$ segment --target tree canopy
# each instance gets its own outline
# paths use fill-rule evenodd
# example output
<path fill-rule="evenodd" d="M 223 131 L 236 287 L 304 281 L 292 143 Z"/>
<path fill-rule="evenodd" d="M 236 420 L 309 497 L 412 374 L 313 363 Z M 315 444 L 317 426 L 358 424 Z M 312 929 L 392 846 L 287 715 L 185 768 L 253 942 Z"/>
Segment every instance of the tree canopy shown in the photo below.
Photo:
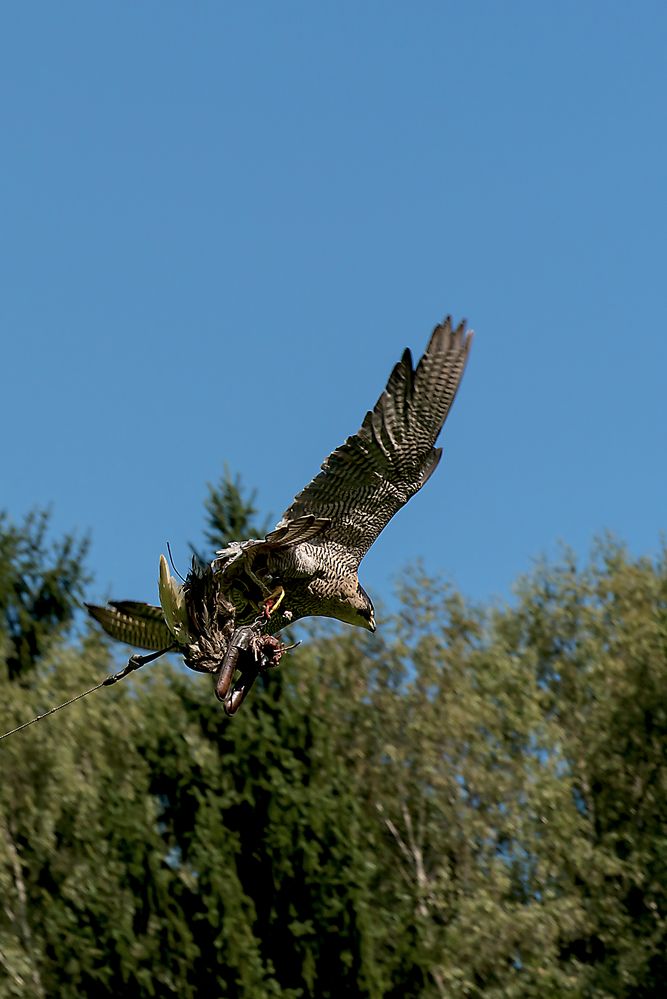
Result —
<path fill-rule="evenodd" d="M 375 636 L 342 627 L 334 633 L 314 628 L 305 644 L 262 682 L 237 717 L 225 718 L 206 678 L 161 662 L 0 744 L 0 997 L 309 997 L 645 997 L 661 995 L 667 975 L 667 767 L 667 550 L 656 559 L 636 558 L 607 538 L 582 566 L 569 552 L 520 581 L 508 606 L 473 607 L 454 588 L 415 569 L 399 583 L 400 607 Z M 33 601 L 26 626 L 52 638 L 17 671 L 17 632 L 11 607 L 29 565 L 20 551 L 30 550 L 30 593 L 59 565 L 64 592 L 74 592 L 86 577 L 82 549 L 28 545 L 35 520 L 16 529 L 0 521 L 0 610 L 3 730 L 83 689 L 116 665 L 112 649 L 96 630 L 74 635 L 69 618 Z"/>

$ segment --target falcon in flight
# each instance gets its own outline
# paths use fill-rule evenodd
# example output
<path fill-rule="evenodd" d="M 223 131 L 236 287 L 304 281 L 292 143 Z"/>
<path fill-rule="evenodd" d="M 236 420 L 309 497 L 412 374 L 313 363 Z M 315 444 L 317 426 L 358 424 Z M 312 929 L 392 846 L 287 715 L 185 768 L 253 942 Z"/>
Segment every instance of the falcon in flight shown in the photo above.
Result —
<path fill-rule="evenodd" d="M 90 613 L 111 636 L 132 646 L 155 651 L 151 656 L 132 656 L 127 669 L 135 669 L 166 651 L 178 650 L 190 668 L 216 676 L 216 692 L 229 715 L 238 709 L 259 671 L 276 665 L 287 648 L 274 636 L 293 621 L 309 616 L 324 616 L 375 631 L 374 605 L 357 577 L 361 560 L 392 517 L 427 482 L 441 458 L 442 449 L 434 446 L 449 412 L 464 371 L 472 339 L 463 322 L 454 329 L 449 316 L 434 331 L 416 369 L 408 348 L 391 373 L 387 386 L 357 432 L 325 459 L 318 475 L 298 494 L 273 531 L 263 539 L 232 542 L 206 566 L 195 562 L 182 586 L 173 579 L 163 555 L 160 561 L 160 607 L 132 601 L 112 602 L 105 607 L 86 605 Z"/>

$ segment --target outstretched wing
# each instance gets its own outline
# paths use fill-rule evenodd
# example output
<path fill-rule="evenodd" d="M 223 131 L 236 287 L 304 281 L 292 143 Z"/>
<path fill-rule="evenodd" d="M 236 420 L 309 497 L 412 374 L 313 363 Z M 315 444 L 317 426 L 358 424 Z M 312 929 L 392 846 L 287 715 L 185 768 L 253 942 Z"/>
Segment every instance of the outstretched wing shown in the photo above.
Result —
<path fill-rule="evenodd" d="M 174 639 L 165 622 L 163 611 L 160 607 L 133 601 L 110 602 L 106 607 L 85 604 L 88 613 L 101 625 L 105 632 L 115 639 L 138 648 L 156 651 L 166 648 L 173 644 Z"/>
<path fill-rule="evenodd" d="M 240 542 L 231 542 L 227 547 L 216 552 L 216 557 L 212 564 L 216 573 L 224 573 L 231 584 L 235 572 L 245 572 L 245 560 L 248 555 L 252 559 L 261 552 L 269 552 L 273 554 L 319 537 L 329 526 L 329 518 L 319 518 L 309 514 L 304 516 L 296 517 L 288 523 L 283 521 L 263 539 L 252 539 Z"/>
<path fill-rule="evenodd" d="M 472 332 L 465 333 L 465 321 L 453 331 L 451 318 L 447 317 L 434 331 L 422 359 L 414 370 L 410 351 L 406 350 L 392 372 L 385 390 L 372 410 L 366 416 L 358 433 L 350 437 L 324 461 L 321 472 L 299 493 L 278 524 L 280 528 L 308 514 L 330 520 L 325 543 L 335 546 L 337 559 L 345 561 L 349 570 L 356 570 L 363 556 L 395 513 L 425 484 L 439 462 L 443 450 L 433 448 L 457 391 L 466 363 L 472 338 Z"/>

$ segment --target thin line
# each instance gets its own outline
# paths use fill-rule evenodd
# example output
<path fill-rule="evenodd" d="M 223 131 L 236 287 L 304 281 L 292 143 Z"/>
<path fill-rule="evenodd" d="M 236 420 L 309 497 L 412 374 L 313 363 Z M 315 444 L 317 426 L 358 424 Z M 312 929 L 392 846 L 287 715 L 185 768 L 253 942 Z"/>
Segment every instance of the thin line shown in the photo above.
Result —
<path fill-rule="evenodd" d="M 0 736 L 0 741 L 19 732 L 40 720 L 51 715 L 65 707 L 70 705 L 104 686 L 109 686 L 123 679 L 132 672 L 155 660 L 176 647 L 173 645 L 145 656 L 136 655 L 131 656 L 126 666 L 117 672 L 106 676 L 97 684 L 71 698 L 5 733 Z"/>
<path fill-rule="evenodd" d="M 87 690 L 56 706 L 7 732 L 0 736 L 0 741 L 28 727 L 38 721 L 53 714 L 61 709 L 74 703 L 82 698 L 108 684 L 106 679 Z"/>
<path fill-rule="evenodd" d="M 186 582 L 185 578 L 181 574 L 176 567 L 173 558 L 170 544 L 167 540 L 167 548 L 170 562 L 172 567 L 174 571 L 182 581 L 184 583 Z"/>

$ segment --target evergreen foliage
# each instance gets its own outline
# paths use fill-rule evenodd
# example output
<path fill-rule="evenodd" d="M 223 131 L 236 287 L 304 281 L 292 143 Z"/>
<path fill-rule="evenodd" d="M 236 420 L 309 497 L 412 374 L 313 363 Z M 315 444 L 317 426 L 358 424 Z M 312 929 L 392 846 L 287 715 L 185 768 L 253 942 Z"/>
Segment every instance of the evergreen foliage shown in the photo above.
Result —
<path fill-rule="evenodd" d="M 49 512 L 36 510 L 26 516 L 22 525 L 13 525 L 5 512 L 0 511 L 0 633 L 4 633 L 9 643 L 6 659 L 7 676 L 12 680 L 30 673 L 54 638 L 71 624 L 85 586 L 89 579 L 83 566 L 88 547 L 87 539 L 79 540 L 72 533 L 53 543 L 48 542 Z"/>
<path fill-rule="evenodd" d="M 347 629 L 317 634 L 265 678 L 236 718 L 225 719 L 205 677 L 159 663 L 0 744 L 0 997 L 297 997 L 535 997 L 535 999 L 662 996 L 667 969 L 667 710 L 667 551 L 654 561 L 631 558 L 621 546 L 605 540 L 583 568 L 567 553 L 558 565 L 543 564 L 519 584 L 514 606 L 488 609 L 472 607 L 454 590 L 414 569 L 401 583 L 401 610 L 373 636 Z M 2 671 L 3 730 L 84 688 L 113 667 L 109 648 L 92 630 L 78 645 L 63 631 L 17 684 Z M 7 607 L 13 575 L 3 568 L 0 599 Z M 2 663 L 14 656 L 14 640 L 6 629 Z"/>
<path fill-rule="evenodd" d="M 208 483 L 208 494 L 204 502 L 206 517 L 205 540 L 211 551 L 222 549 L 232 541 L 265 534 L 270 526 L 266 519 L 261 527 L 257 525 L 256 489 L 247 494 L 239 475 L 233 476 L 227 465 L 217 486 Z"/>

